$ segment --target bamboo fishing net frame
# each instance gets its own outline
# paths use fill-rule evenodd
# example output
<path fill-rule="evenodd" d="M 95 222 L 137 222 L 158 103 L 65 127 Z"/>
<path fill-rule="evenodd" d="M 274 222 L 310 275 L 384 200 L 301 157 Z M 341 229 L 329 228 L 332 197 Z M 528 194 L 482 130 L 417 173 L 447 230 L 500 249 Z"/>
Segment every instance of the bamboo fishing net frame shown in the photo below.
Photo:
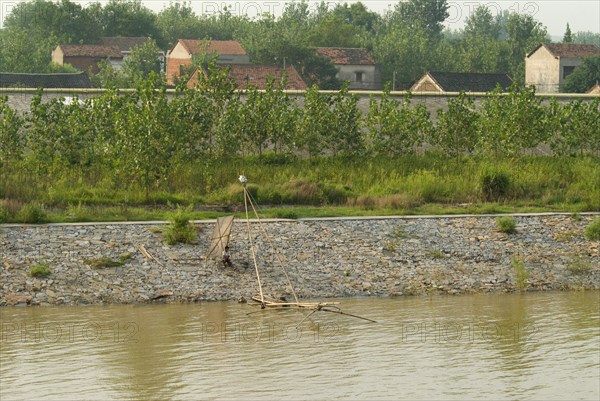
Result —
<path fill-rule="evenodd" d="M 260 228 L 264 234 L 267 241 L 272 248 L 276 249 L 261 221 L 251 195 L 248 191 L 246 186 L 247 182 L 245 176 L 239 176 L 242 183 L 244 195 L 244 201 L 249 243 L 259 287 L 259 297 L 255 296 L 251 299 L 260 305 L 261 309 L 270 308 L 286 308 L 293 307 L 301 309 L 311 309 L 312 311 L 301 320 L 300 324 L 310 317 L 314 312 L 322 311 L 340 314 L 353 317 L 375 323 L 377 322 L 371 319 L 348 313 L 342 311 L 336 306 L 340 302 L 299 302 L 298 298 L 282 260 L 280 255 L 276 252 L 275 253 L 290 289 L 293 295 L 295 302 L 283 302 L 264 295 L 262 288 L 256 255 L 250 227 L 248 203 L 250 204 Z"/>
<path fill-rule="evenodd" d="M 247 206 L 249 202 L 257 219 L 257 221 L 269 244 L 274 249 L 276 249 L 271 239 L 263 225 L 255 206 L 251 196 L 247 190 L 246 185 L 243 183 L 245 209 L 247 225 L 251 251 L 256 272 L 259 283 L 259 287 L 261 298 L 261 302 L 264 308 L 265 302 L 259 275 L 258 270 L 258 265 L 256 259 L 253 243 L 251 236 L 248 208 Z M 293 295 L 295 301 L 298 305 L 299 301 L 296 292 L 282 261 L 281 257 L 276 251 L 275 253 L 276 257 L 286 278 L 288 284 Z"/>

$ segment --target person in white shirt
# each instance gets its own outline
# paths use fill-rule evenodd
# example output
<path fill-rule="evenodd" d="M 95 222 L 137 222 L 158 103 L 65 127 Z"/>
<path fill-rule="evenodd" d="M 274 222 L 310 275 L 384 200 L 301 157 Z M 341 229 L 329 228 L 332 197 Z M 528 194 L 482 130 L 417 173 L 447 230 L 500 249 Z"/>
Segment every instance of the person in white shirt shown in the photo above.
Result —
<path fill-rule="evenodd" d="M 224 266 L 229 266 L 229 267 L 233 266 L 233 265 L 230 258 L 229 250 L 229 246 L 225 246 L 225 247 L 222 253 L 222 261 Z"/>

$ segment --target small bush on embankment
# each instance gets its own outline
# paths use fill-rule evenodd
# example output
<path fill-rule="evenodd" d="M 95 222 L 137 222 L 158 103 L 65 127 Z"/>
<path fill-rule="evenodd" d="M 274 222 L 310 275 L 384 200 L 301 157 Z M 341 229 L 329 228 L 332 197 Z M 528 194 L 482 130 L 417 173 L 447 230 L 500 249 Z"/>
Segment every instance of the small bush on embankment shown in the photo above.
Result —
<path fill-rule="evenodd" d="M 190 212 L 191 208 L 184 208 L 178 207 L 176 211 L 171 214 L 170 218 L 171 224 L 165 228 L 163 235 L 166 243 L 172 245 L 179 243 L 187 243 L 185 244 L 193 243 L 197 239 L 195 227 L 190 222 Z"/>
<path fill-rule="evenodd" d="M 118 259 L 114 259 L 106 257 L 102 257 L 89 259 L 85 259 L 84 263 L 89 266 L 93 269 L 102 269 L 107 268 L 120 267 L 124 265 L 132 258 L 132 254 L 128 253 L 122 253 Z"/>
<path fill-rule="evenodd" d="M 571 259 L 567 265 L 567 269 L 574 274 L 583 274 L 587 273 L 591 270 L 592 266 L 589 260 L 584 258 L 578 257 L 574 257 L 576 258 Z"/>
<path fill-rule="evenodd" d="M 595 241 L 600 240 L 600 217 L 596 217 L 586 228 L 585 231 L 585 235 L 587 239 Z"/>
<path fill-rule="evenodd" d="M 515 276 L 515 283 L 517 288 L 521 291 L 525 290 L 527 287 L 527 282 L 529 274 L 526 269 L 525 263 L 522 257 L 515 255 L 511 259 L 511 264 L 513 268 Z"/>
<path fill-rule="evenodd" d="M 517 223 L 514 217 L 510 216 L 504 216 L 496 218 L 496 222 L 497 230 L 500 232 L 508 234 L 513 234 L 517 232 Z"/>
<path fill-rule="evenodd" d="M 49 276 L 52 272 L 52 270 L 48 264 L 49 263 L 43 262 L 45 261 L 40 261 L 30 268 L 30 269 L 29 273 L 31 277 L 40 278 L 44 278 Z"/>

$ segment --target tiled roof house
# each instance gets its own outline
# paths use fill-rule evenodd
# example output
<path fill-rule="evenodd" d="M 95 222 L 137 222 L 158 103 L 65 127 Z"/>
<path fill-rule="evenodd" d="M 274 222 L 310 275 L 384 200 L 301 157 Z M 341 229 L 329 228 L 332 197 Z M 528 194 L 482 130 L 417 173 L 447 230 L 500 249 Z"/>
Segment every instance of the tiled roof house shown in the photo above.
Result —
<path fill-rule="evenodd" d="M 495 89 L 499 84 L 502 89 L 507 89 L 513 82 L 511 78 L 505 73 L 473 73 L 451 72 L 438 72 L 428 71 L 421 78 L 414 83 L 410 89 L 413 92 L 489 92 Z"/>
<path fill-rule="evenodd" d="M 584 58 L 589 56 L 600 55 L 600 48 L 594 45 L 586 44 L 560 43 L 553 43 L 551 44 L 542 44 L 525 56 L 525 82 L 529 85 L 535 85 L 537 92 L 544 93 L 556 93 L 560 91 L 566 77 L 572 73 L 576 67 L 582 63 Z"/>
<path fill-rule="evenodd" d="M 324 47 L 320 47 L 315 50 L 317 54 L 330 60 L 333 65 L 337 68 L 338 72 L 336 76 L 340 81 L 349 81 L 349 89 L 354 90 L 376 90 L 381 88 L 381 79 L 380 68 L 368 50 L 364 48 L 346 48 Z"/>
<path fill-rule="evenodd" d="M 118 47 L 102 45 L 94 45 L 86 44 L 82 45 L 74 44 L 59 44 L 52 52 L 52 62 L 56 63 L 60 65 L 69 64 L 82 71 L 87 71 L 91 70 L 94 74 L 98 72 L 98 62 L 102 60 L 108 60 L 118 68 L 123 58 L 123 55 Z"/>
<path fill-rule="evenodd" d="M 167 80 L 167 84 L 173 85 L 176 79 L 180 77 L 184 72 L 185 68 L 189 68 L 192 64 L 192 57 L 203 54 L 215 55 L 217 57 L 216 64 L 250 64 L 249 57 L 239 42 L 231 40 L 201 40 L 179 39 L 172 49 L 167 53 L 167 65 L 166 70 Z"/>
<path fill-rule="evenodd" d="M 229 78 L 235 81 L 238 89 L 245 89 L 251 86 L 262 90 L 266 89 L 267 82 L 271 78 L 275 80 L 275 86 L 278 87 L 284 74 L 286 77 L 286 85 L 284 89 L 289 90 L 297 90 L 302 91 L 307 89 L 307 86 L 293 66 L 289 66 L 284 69 L 282 67 L 274 66 L 245 64 L 233 64 L 228 66 L 229 70 Z M 188 88 L 194 88 L 198 83 L 198 77 L 199 71 L 197 68 L 190 78 L 187 84 Z"/>

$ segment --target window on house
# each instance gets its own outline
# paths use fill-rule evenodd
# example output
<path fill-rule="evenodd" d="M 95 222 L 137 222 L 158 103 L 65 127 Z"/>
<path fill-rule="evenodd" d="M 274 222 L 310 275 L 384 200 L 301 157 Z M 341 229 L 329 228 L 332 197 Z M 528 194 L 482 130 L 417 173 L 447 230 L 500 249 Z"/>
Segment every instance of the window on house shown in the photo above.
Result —
<path fill-rule="evenodd" d="M 184 66 L 182 63 L 179 67 L 179 73 L 180 77 L 184 75 L 185 71 L 184 70 Z"/>
<path fill-rule="evenodd" d="M 363 82 L 363 72 L 355 72 L 355 82 Z"/>
<path fill-rule="evenodd" d="M 563 79 L 564 79 L 574 71 L 575 67 L 573 66 L 564 66 L 563 69 Z"/>

